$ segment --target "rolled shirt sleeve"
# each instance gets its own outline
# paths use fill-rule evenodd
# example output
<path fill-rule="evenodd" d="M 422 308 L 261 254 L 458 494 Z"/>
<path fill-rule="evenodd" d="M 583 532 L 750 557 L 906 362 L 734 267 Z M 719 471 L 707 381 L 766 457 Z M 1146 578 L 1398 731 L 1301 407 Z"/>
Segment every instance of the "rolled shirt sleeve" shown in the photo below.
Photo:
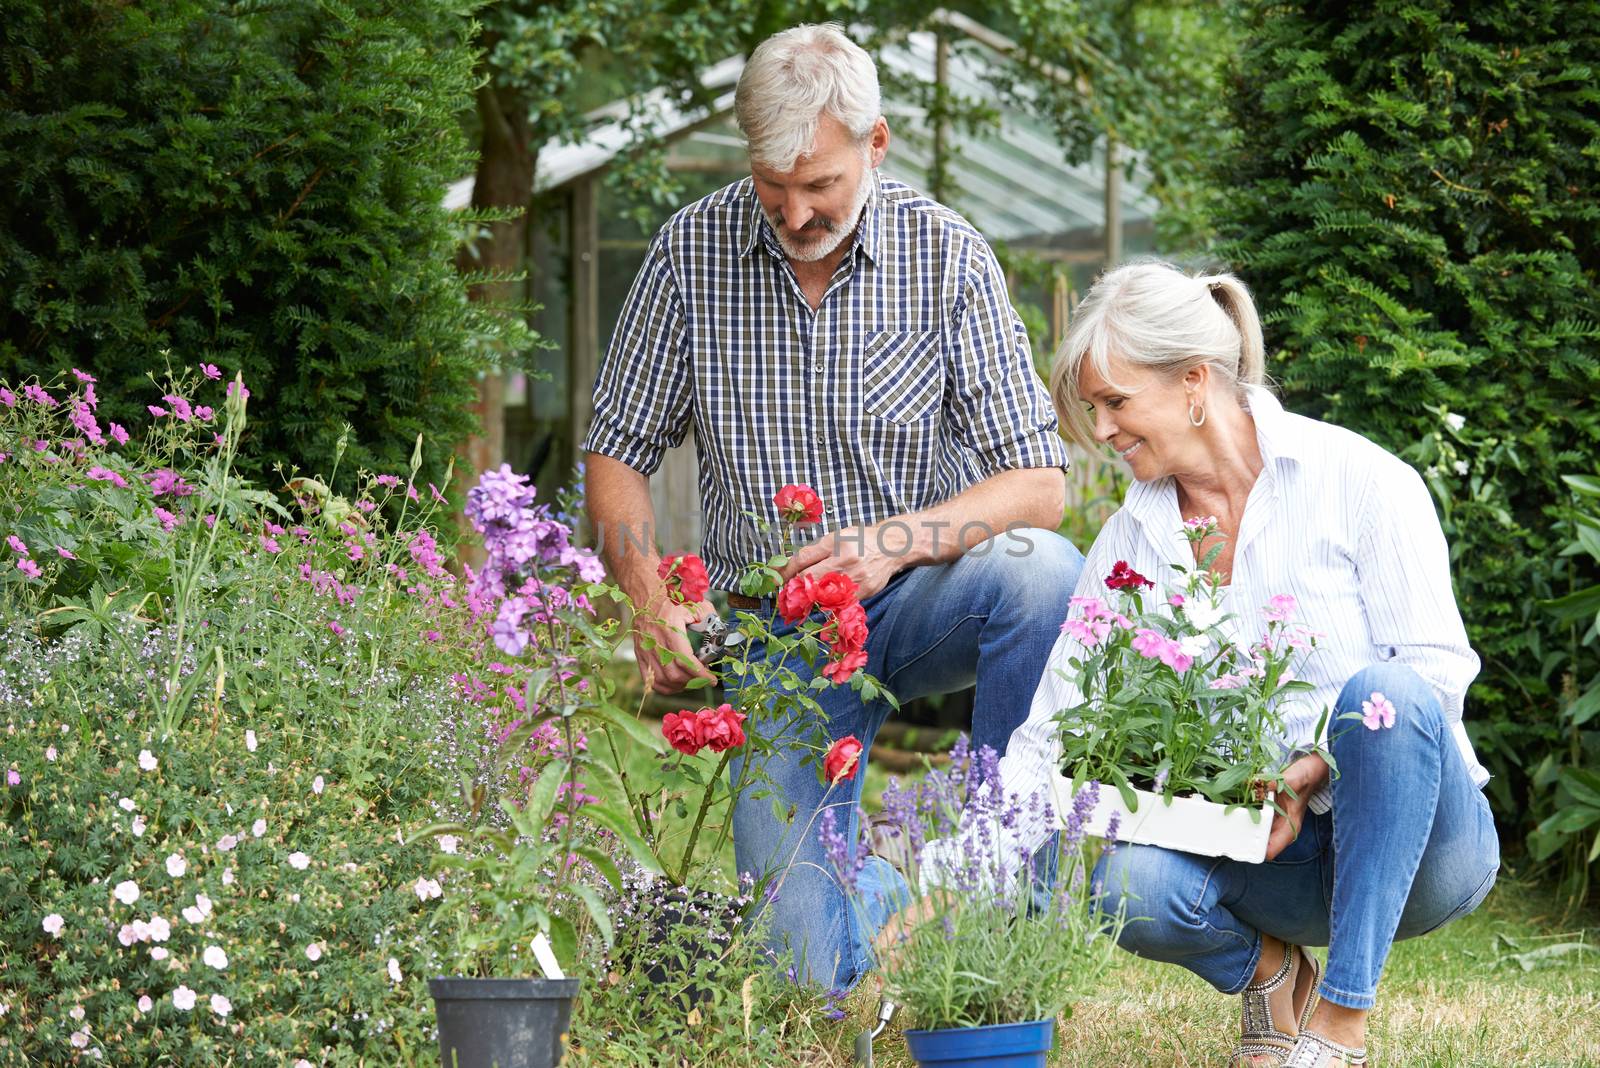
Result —
<path fill-rule="evenodd" d="M 667 230 L 654 240 L 630 291 L 593 390 L 593 420 L 583 445 L 584 450 L 615 458 L 647 476 L 658 471 L 666 450 L 683 444 L 690 422 L 692 393 L 687 351 L 687 320 L 667 249 Z"/>
<path fill-rule="evenodd" d="M 1030 344 L 1024 325 L 1009 303 L 1004 277 L 991 250 L 980 239 L 973 243 L 961 300 L 954 312 L 950 363 L 954 432 L 963 445 L 976 456 L 982 478 L 1010 469 L 1059 467 L 1064 470 L 1071 466 L 1067 450 L 1058 433 L 1058 420 L 1045 389 L 1033 367 Z"/>

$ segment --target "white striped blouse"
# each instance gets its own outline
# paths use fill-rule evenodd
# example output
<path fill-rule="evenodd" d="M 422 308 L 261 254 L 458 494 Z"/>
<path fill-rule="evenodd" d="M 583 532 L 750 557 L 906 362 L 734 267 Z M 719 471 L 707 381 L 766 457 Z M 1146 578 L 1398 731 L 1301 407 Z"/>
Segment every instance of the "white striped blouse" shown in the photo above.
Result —
<path fill-rule="evenodd" d="M 1323 635 L 1298 667 L 1300 678 L 1315 686 L 1285 716 L 1289 744 L 1309 746 L 1322 710 L 1332 707 L 1348 679 L 1375 662 L 1397 662 L 1410 667 L 1433 687 L 1475 785 L 1488 781 L 1461 723 L 1464 694 L 1479 669 L 1452 592 L 1448 550 L 1430 495 L 1418 473 L 1400 459 L 1350 430 L 1286 412 L 1270 391 L 1252 386 L 1248 399 L 1264 464 L 1245 506 L 1235 546 L 1227 609 L 1236 617 L 1224 626 L 1246 645 L 1266 631 L 1263 609 L 1277 593 L 1296 598 L 1295 621 Z M 1192 550 L 1183 535 L 1175 479 L 1170 477 L 1131 484 L 1121 508 L 1110 518 L 1090 549 L 1075 594 L 1106 597 L 1105 578 L 1119 559 L 1162 586 L 1178 586 L 1171 564 L 1193 565 Z M 1076 640 L 1063 632 L 1050 655 L 1025 722 L 1014 731 L 999 767 L 1003 790 L 1029 797 L 1047 786 L 1060 760 L 1054 715 L 1082 701 L 1069 664 Z M 1019 827 L 1016 840 L 1001 844 L 1007 857 L 1042 846 L 1050 826 Z M 1310 800 L 1313 810 L 1325 811 L 1329 797 L 1326 788 Z"/>

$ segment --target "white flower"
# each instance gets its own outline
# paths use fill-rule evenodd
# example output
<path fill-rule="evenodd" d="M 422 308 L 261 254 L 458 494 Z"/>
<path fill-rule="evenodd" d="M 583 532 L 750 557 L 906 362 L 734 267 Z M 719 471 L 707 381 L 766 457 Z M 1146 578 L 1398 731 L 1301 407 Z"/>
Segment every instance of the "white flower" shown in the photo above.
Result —
<path fill-rule="evenodd" d="M 391 981 L 397 984 L 401 982 L 403 977 L 399 963 L 396 958 L 392 957 L 388 959 L 387 966 L 388 973 Z"/>
<path fill-rule="evenodd" d="M 132 905 L 140 898 L 140 891 L 136 883 L 131 880 L 125 880 L 117 885 L 113 891 L 114 897 L 125 905 Z"/>
<path fill-rule="evenodd" d="M 203 893 L 196 894 L 196 905 L 201 913 L 202 917 L 209 917 L 212 913 L 212 902 L 210 898 Z"/>
<path fill-rule="evenodd" d="M 1466 420 L 1464 416 L 1456 413 L 1445 413 L 1444 420 L 1451 429 L 1458 432 L 1465 426 Z"/>
<path fill-rule="evenodd" d="M 454 835 L 440 835 L 438 841 L 442 852 L 449 854 L 456 854 L 458 846 L 458 838 Z"/>
<path fill-rule="evenodd" d="M 414 884 L 414 891 L 422 902 L 442 895 L 442 888 L 436 880 L 431 880 L 424 877 L 419 877 Z"/>
<path fill-rule="evenodd" d="M 72 1046 L 79 1049 L 87 1047 L 89 1040 L 89 1036 L 86 1030 L 80 1030 L 72 1033 L 69 1040 Z"/>
<path fill-rule="evenodd" d="M 299 851 L 295 851 L 289 855 L 288 860 L 289 865 L 297 870 L 304 870 L 308 868 L 311 859 L 306 853 Z"/>
<path fill-rule="evenodd" d="M 52 913 L 43 918 L 42 924 L 43 930 L 53 937 L 59 938 L 61 932 L 64 926 L 64 918 L 58 913 Z"/>
<path fill-rule="evenodd" d="M 123 797 L 118 802 L 118 806 L 127 812 L 133 812 L 136 807 L 135 801 L 129 797 Z"/>
<path fill-rule="evenodd" d="M 136 815 L 131 823 L 131 830 L 135 837 L 141 837 L 147 828 L 147 824 L 143 815 Z"/>
<path fill-rule="evenodd" d="M 308 1060 L 302 1058 L 297 1060 L 293 1063 L 292 1068 L 315 1068 Z"/>
<path fill-rule="evenodd" d="M 81 1005 L 75 1005 L 68 1013 L 69 1017 L 76 1021 L 82 1021 L 86 1015 L 85 1011 Z"/>
<path fill-rule="evenodd" d="M 138 940 L 134 927 L 130 924 L 123 924 L 119 929 L 117 937 L 120 944 L 125 947 L 130 947 Z"/>
<path fill-rule="evenodd" d="M 252 824 L 252 833 L 254 837 L 259 838 L 265 834 L 267 827 L 267 821 L 263 818 L 259 818 Z"/>
<path fill-rule="evenodd" d="M 140 942 L 151 941 L 151 930 L 149 924 L 143 920 L 135 919 L 130 925 L 132 929 L 135 939 Z"/>
<path fill-rule="evenodd" d="M 161 942 L 168 940 L 171 935 L 171 924 L 162 916 L 152 916 L 148 926 L 150 940 Z"/>
<path fill-rule="evenodd" d="M 228 959 L 224 950 L 220 947 L 214 944 L 206 947 L 201 958 L 205 964 L 217 970 L 224 970 L 228 964 Z"/>
<path fill-rule="evenodd" d="M 191 1011 L 196 1002 L 196 992 L 181 983 L 173 992 L 172 997 L 174 1007 L 181 1011 Z"/>
<path fill-rule="evenodd" d="M 52 745 L 45 750 L 45 756 L 48 762 L 55 762 L 57 758 L 57 749 Z"/>
<path fill-rule="evenodd" d="M 1458 475 L 1465 476 L 1469 474 L 1470 470 L 1470 464 L 1464 460 L 1457 460 L 1454 465 L 1456 471 Z"/>
<path fill-rule="evenodd" d="M 149 749 L 142 749 L 138 756 L 138 763 L 141 769 L 145 771 L 153 771 L 157 769 L 158 765 L 158 761 Z"/>
<path fill-rule="evenodd" d="M 238 840 L 236 836 L 232 834 L 226 834 L 218 842 L 216 847 L 219 851 L 224 852 L 230 851 L 238 845 Z"/>
<path fill-rule="evenodd" d="M 181 854 L 173 853 L 168 855 L 165 861 L 166 870 L 170 877 L 175 879 L 184 875 L 187 870 L 187 862 Z"/>
<path fill-rule="evenodd" d="M 153 1009 L 153 1000 L 147 995 L 143 995 L 138 999 L 137 1006 L 138 1011 L 142 1014 L 147 1014 Z"/>
<path fill-rule="evenodd" d="M 188 906 L 181 910 L 181 914 L 186 921 L 192 925 L 198 925 L 205 919 L 200 910 L 193 906 Z"/>
<path fill-rule="evenodd" d="M 1198 658 L 1204 655 L 1214 642 L 1209 634 L 1201 634 L 1185 635 L 1179 639 L 1180 648 L 1184 654 L 1193 658 Z"/>
<path fill-rule="evenodd" d="M 230 1014 L 232 1007 L 230 1001 L 225 996 L 218 994 L 213 994 L 210 999 L 210 1006 L 213 1012 L 220 1017 L 226 1017 Z"/>
<path fill-rule="evenodd" d="M 323 776 L 319 774 L 313 779 L 312 787 L 314 794 L 320 795 L 323 792 L 325 785 Z"/>
<path fill-rule="evenodd" d="M 247 729 L 245 733 L 245 743 L 248 751 L 254 753 L 257 749 L 258 744 L 256 735 L 253 729 Z"/>
<path fill-rule="evenodd" d="M 319 943 L 314 942 L 305 947 L 305 954 L 308 960 L 315 962 L 320 960 L 323 952 Z"/>
<path fill-rule="evenodd" d="M 234 881 L 235 878 L 233 870 L 231 868 L 224 871 L 221 878 L 223 885 L 231 885 Z"/>
<path fill-rule="evenodd" d="M 1183 605 L 1183 613 L 1192 626 L 1199 630 L 1204 630 L 1217 624 L 1225 614 L 1222 608 L 1214 603 L 1206 596 L 1198 596 Z"/>
<path fill-rule="evenodd" d="M 159 961 L 166 959 L 169 955 L 169 951 L 163 947 L 159 946 L 151 947 L 150 954 L 152 960 Z"/>

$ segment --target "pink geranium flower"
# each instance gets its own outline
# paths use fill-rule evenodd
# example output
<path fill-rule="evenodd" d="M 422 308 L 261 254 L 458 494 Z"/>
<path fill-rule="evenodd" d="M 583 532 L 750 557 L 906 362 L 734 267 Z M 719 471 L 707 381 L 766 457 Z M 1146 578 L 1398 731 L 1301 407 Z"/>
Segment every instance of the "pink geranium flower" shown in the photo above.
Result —
<path fill-rule="evenodd" d="M 1394 705 L 1383 693 L 1374 691 L 1369 700 L 1362 701 L 1362 723 L 1370 730 L 1377 730 L 1381 728 L 1393 728 L 1396 712 Z"/>
<path fill-rule="evenodd" d="M 209 379 L 216 380 L 221 378 L 221 374 L 219 369 L 216 365 L 207 363 L 201 363 L 200 368 L 205 377 Z"/>

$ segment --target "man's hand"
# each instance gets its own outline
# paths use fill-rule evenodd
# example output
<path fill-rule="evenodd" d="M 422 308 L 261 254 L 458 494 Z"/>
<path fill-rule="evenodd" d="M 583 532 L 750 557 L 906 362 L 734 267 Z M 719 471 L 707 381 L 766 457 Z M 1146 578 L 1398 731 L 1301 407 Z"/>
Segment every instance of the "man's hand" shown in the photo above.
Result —
<path fill-rule="evenodd" d="M 858 600 L 864 600 L 881 591 L 897 573 L 916 562 L 912 555 L 911 534 L 907 524 L 900 522 L 884 532 L 879 526 L 856 527 L 826 534 L 795 552 L 780 574 L 784 583 L 799 574 L 810 573 L 815 579 L 830 571 L 841 571 L 856 583 Z"/>
<path fill-rule="evenodd" d="M 942 892 L 936 891 L 929 896 L 917 898 L 909 905 L 890 916 L 874 939 L 874 954 L 880 973 L 891 970 L 901 943 L 913 929 L 942 915 L 949 908 Z"/>
<path fill-rule="evenodd" d="M 645 685 L 658 694 L 668 695 L 680 692 L 695 678 L 704 678 L 715 682 L 716 676 L 697 659 L 686 633 L 687 626 L 713 613 L 714 607 L 705 601 L 688 605 L 679 605 L 670 601 L 662 590 L 646 609 L 635 614 L 633 625 L 636 662 Z"/>
<path fill-rule="evenodd" d="M 1327 779 L 1329 767 L 1318 754 L 1308 754 L 1291 763 L 1283 775 L 1283 783 L 1294 790 L 1294 797 L 1281 787 L 1277 792 L 1276 803 L 1282 811 L 1275 814 L 1266 851 L 1266 860 L 1272 860 L 1297 838 L 1304 824 L 1309 798 Z"/>

